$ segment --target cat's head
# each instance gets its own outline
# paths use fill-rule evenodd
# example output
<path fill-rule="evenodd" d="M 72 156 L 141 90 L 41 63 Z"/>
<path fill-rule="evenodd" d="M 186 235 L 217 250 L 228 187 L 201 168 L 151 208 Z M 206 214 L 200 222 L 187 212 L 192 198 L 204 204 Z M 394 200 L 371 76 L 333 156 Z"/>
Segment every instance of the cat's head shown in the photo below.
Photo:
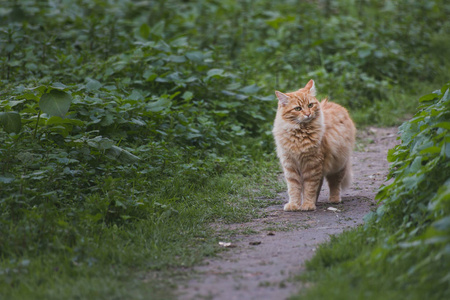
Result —
<path fill-rule="evenodd" d="M 312 121 L 320 115 L 320 102 L 315 98 L 316 94 L 316 90 L 315 85 L 313 80 L 311 79 L 304 88 L 302 88 L 297 91 L 289 93 L 282 93 L 278 91 L 274 91 L 279 101 L 278 105 L 278 109 L 281 113 L 282 118 L 287 121 L 296 124 L 306 123 Z"/>

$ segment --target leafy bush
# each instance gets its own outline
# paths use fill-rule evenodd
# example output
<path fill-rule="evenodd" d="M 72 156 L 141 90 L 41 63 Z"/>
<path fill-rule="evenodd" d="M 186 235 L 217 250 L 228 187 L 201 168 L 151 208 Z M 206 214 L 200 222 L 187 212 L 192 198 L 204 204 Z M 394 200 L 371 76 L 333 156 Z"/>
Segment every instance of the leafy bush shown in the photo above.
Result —
<path fill-rule="evenodd" d="M 430 226 L 430 222 L 438 222 L 449 213 L 450 195 L 448 190 L 450 174 L 450 109 L 450 84 L 446 84 L 441 90 L 424 96 L 419 99 L 422 103 L 420 110 L 412 119 L 399 127 L 402 143 L 389 151 L 388 160 L 392 163 L 390 176 L 395 178 L 392 183 L 380 189 L 377 198 L 385 204 L 377 210 L 377 222 L 392 222 L 394 226 L 398 226 L 403 229 L 414 230 L 414 234 L 422 231 Z"/>

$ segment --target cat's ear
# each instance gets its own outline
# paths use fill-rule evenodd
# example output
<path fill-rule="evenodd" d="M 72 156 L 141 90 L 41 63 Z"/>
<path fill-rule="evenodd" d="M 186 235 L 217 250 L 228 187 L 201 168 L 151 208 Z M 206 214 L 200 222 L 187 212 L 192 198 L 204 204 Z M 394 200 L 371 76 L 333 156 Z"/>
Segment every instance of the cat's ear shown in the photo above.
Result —
<path fill-rule="evenodd" d="M 311 79 L 307 84 L 305 87 L 305 89 L 309 90 L 309 94 L 314 97 L 316 96 L 316 90 L 314 80 Z"/>
<path fill-rule="evenodd" d="M 284 106 L 288 104 L 289 100 L 289 97 L 285 94 L 278 91 L 275 91 L 276 97 L 278 98 L 279 102 L 280 103 Z"/>

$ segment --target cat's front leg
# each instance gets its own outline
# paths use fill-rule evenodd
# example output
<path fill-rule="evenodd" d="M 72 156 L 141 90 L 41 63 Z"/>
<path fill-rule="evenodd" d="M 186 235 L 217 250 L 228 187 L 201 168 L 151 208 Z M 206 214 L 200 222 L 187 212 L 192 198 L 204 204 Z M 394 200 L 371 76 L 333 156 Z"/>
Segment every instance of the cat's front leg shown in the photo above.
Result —
<path fill-rule="evenodd" d="M 296 211 L 300 210 L 301 203 L 302 199 L 302 181 L 301 176 L 295 165 L 285 161 L 283 164 L 284 173 L 288 188 L 289 201 L 284 207 L 284 211 Z"/>
<path fill-rule="evenodd" d="M 322 182 L 323 182 L 323 174 L 320 172 L 312 172 L 305 175 L 303 184 L 304 188 L 303 201 L 301 205 L 300 210 L 305 211 L 316 210 L 316 203 Z"/>

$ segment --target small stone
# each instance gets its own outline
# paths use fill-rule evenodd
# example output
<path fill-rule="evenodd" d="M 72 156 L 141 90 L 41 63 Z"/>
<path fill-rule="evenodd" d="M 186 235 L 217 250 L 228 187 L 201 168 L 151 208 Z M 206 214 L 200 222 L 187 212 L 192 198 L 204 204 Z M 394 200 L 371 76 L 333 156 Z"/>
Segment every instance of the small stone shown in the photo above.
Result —
<path fill-rule="evenodd" d="M 273 236 L 276 234 L 273 232 L 268 232 L 267 235 L 269 236 Z"/>
<path fill-rule="evenodd" d="M 260 245 L 261 243 L 261 241 L 253 241 L 248 243 L 250 244 L 248 245 Z"/>
<path fill-rule="evenodd" d="M 226 248 L 232 248 L 236 247 L 236 245 L 229 242 L 219 242 L 219 245 Z"/>

